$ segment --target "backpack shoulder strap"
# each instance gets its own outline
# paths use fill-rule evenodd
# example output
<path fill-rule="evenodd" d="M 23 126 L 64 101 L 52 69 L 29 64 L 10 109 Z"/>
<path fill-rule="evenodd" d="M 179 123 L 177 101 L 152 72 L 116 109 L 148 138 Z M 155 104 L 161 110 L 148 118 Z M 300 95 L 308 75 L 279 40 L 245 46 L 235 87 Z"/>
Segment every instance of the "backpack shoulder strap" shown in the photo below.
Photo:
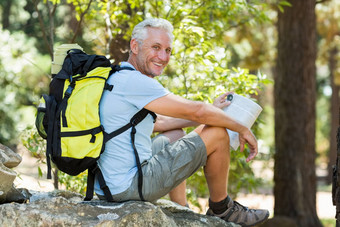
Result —
<path fill-rule="evenodd" d="M 142 201 L 146 201 L 145 200 L 142 193 L 143 178 L 141 165 L 138 153 L 135 144 L 135 138 L 136 130 L 135 126 L 139 124 L 148 114 L 151 114 L 155 121 L 156 117 L 156 114 L 144 108 L 143 108 L 132 117 L 129 123 L 122 127 L 117 130 L 113 131 L 113 132 L 108 134 L 104 132 L 104 143 L 116 136 L 122 133 L 130 128 L 132 128 L 131 133 L 131 140 L 133 149 L 135 156 L 138 172 L 138 190 L 140 198 Z"/>
<path fill-rule="evenodd" d="M 105 143 L 114 137 L 124 132 L 130 128 L 137 125 L 138 124 L 149 114 L 151 114 L 153 117 L 155 122 L 156 116 L 156 114 L 144 108 L 143 108 L 132 117 L 129 123 L 128 123 L 122 127 L 110 133 L 108 133 L 104 132 L 104 143 Z"/>
<path fill-rule="evenodd" d="M 134 151 L 137 164 L 138 172 L 139 175 L 138 180 L 138 190 L 141 200 L 145 202 L 142 192 L 142 182 L 143 178 L 142 173 L 141 166 L 138 154 L 135 145 L 135 135 L 136 131 L 135 126 L 141 122 L 148 114 L 151 114 L 155 121 L 156 117 L 156 114 L 148 110 L 143 108 L 143 109 L 136 113 L 131 119 L 129 123 L 117 130 L 112 132 L 113 133 L 108 134 L 104 132 L 104 143 L 123 132 L 132 127 L 131 136 L 132 143 Z M 93 198 L 94 190 L 94 184 L 95 176 L 97 176 L 100 187 L 104 193 L 105 197 L 108 202 L 114 202 L 112 195 L 106 183 L 102 173 L 98 166 L 97 162 L 94 166 L 88 169 L 87 188 L 86 194 L 85 201 L 89 201 Z"/>
<path fill-rule="evenodd" d="M 135 144 L 135 138 L 136 130 L 135 126 L 137 125 L 150 113 L 153 118 L 155 123 L 157 117 L 155 113 L 144 108 L 139 111 L 131 118 L 129 123 L 128 123 L 122 127 L 110 133 L 109 134 L 104 131 L 104 143 L 105 143 L 114 137 L 124 132 L 130 128 L 132 128 L 131 133 L 131 140 L 133 149 L 135 156 L 138 172 L 138 191 L 141 201 L 145 201 L 142 191 L 143 181 L 143 177 L 141 165 L 138 153 Z M 113 65 L 110 74 L 111 75 L 115 72 L 122 70 L 135 70 L 134 68 L 130 67 L 122 67 L 118 65 Z M 102 189 L 104 193 L 106 192 Z"/>
<path fill-rule="evenodd" d="M 109 74 L 111 75 L 116 72 L 119 71 L 123 70 L 127 70 L 134 71 L 135 69 L 131 67 L 127 66 L 113 65 L 111 67 L 112 69 Z"/>
<path fill-rule="evenodd" d="M 97 163 L 94 166 L 88 169 L 87 187 L 86 196 L 84 200 L 85 201 L 89 201 L 93 198 L 94 190 L 94 183 L 95 177 L 96 175 L 100 186 L 100 187 L 104 193 L 104 195 L 107 201 L 110 202 L 114 202 L 112 195 L 105 181 L 102 173 Z"/>

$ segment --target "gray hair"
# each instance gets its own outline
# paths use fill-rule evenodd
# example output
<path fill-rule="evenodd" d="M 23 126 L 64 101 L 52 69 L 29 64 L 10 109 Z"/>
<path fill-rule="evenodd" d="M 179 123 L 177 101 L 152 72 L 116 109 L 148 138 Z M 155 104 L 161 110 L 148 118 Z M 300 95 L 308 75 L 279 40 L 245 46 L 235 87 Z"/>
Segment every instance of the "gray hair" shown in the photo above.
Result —
<path fill-rule="evenodd" d="M 160 28 L 164 29 L 168 32 L 171 39 L 172 41 L 174 37 L 172 33 L 173 31 L 173 27 L 171 23 L 168 20 L 160 18 L 149 18 L 151 19 L 147 19 L 141 22 L 135 26 L 132 32 L 132 39 L 136 39 L 139 43 L 142 43 L 147 37 L 147 29 L 148 27 L 155 28 Z"/>

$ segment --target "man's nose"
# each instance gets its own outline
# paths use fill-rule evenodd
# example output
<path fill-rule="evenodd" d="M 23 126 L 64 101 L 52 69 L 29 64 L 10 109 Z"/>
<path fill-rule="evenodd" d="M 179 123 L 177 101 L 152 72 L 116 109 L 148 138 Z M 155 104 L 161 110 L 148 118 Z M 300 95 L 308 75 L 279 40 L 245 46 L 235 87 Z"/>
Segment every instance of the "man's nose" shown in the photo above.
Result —
<path fill-rule="evenodd" d="M 170 56 L 167 52 L 166 50 L 162 50 L 161 52 L 160 50 L 158 56 L 160 60 L 164 61 L 168 61 Z"/>

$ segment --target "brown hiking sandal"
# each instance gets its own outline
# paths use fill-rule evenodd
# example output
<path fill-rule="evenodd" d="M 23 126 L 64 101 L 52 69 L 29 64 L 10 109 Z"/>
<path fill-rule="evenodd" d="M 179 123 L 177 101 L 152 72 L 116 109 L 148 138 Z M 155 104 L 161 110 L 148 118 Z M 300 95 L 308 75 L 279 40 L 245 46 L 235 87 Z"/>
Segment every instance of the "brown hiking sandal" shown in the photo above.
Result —
<path fill-rule="evenodd" d="M 260 223 L 264 222 L 268 219 L 269 215 L 269 211 L 268 210 L 258 209 L 249 209 L 249 208 L 242 205 L 237 202 L 230 199 L 228 206 L 229 207 L 226 211 L 221 214 L 216 214 L 209 208 L 206 214 L 211 216 L 215 216 L 220 218 L 228 222 L 232 222 L 236 224 L 238 224 L 244 227 L 250 227 Z"/>

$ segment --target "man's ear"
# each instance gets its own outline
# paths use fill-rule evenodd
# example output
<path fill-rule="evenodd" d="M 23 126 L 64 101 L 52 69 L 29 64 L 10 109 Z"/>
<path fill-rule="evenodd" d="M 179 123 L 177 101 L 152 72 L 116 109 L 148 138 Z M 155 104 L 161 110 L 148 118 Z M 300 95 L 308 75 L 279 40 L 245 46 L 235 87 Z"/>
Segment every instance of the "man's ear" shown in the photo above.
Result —
<path fill-rule="evenodd" d="M 139 44 L 136 39 L 132 39 L 130 42 L 130 44 L 131 52 L 135 54 L 138 54 L 138 50 Z"/>

